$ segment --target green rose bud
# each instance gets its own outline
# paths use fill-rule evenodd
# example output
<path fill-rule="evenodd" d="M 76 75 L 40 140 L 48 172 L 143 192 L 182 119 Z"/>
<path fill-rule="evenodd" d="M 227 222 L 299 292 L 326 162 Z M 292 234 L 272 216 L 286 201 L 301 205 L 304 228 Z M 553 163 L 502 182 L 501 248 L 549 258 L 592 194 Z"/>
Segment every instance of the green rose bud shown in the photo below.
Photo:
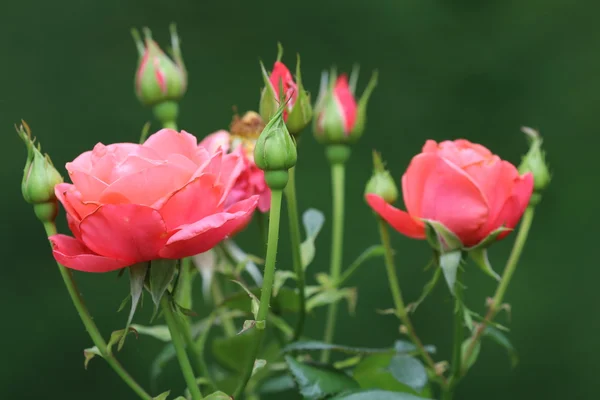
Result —
<path fill-rule="evenodd" d="M 398 197 L 398 190 L 393 178 L 391 177 L 390 172 L 386 170 L 379 154 L 374 151 L 373 156 L 374 171 L 372 176 L 366 185 L 365 194 L 374 194 L 384 199 L 389 204 L 394 203 Z"/>
<path fill-rule="evenodd" d="M 287 128 L 283 119 L 283 112 L 286 105 L 284 102 L 279 108 L 277 112 L 264 128 L 257 141 L 254 150 L 254 161 L 259 168 L 265 171 L 265 179 L 268 185 L 273 189 L 282 189 L 287 182 L 287 170 L 295 166 L 297 159 L 297 155 L 296 146 Z M 270 174 L 270 172 L 284 172 L 284 174 Z M 271 182 L 270 176 L 281 178 L 273 178 Z"/>
<path fill-rule="evenodd" d="M 17 128 L 17 132 L 24 142 L 27 149 L 27 158 L 21 188 L 25 201 L 33 205 L 37 216 L 43 222 L 50 222 L 55 220 L 58 210 L 56 197 L 54 187 L 58 184 L 63 182 L 62 177 L 54 167 L 48 155 L 42 155 L 40 145 L 35 146 L 35 139 L 32 138 L 29 126 L 22 120 L 22 124 Z"/>
<path fill-rule="evenodd" d="M 551 180 L 551 175 L 545 160 L 545 153 L 541 148 L 543 140 L 537 131 L 528 127 L 523 127 L 522 130 L 527 136 L 530 141 L 530 148 L 527 154 L 523 158 L 521 163 L 518 169 L 520 174 L 531 172 L 534 179 L 534 191 L 538 193 L 547 187 Z"/>
<path fill-rule="evenodd" d="M 152 106 L 162 102 L 179 100 L 185 94 L 187 87 L 187 74 L 181 53 L 179 39 L 174 25 L 170 25 L 172 50 L 171 48 L 172 59 L 166 55 L 152 38 L 150 29 L 143 28 L 145 38 L 143 42 L 137 30 L 131 30 L 139 55 L 139 60 L 135 78 L 135 91 L 138 98 L 143 104 Z"/>

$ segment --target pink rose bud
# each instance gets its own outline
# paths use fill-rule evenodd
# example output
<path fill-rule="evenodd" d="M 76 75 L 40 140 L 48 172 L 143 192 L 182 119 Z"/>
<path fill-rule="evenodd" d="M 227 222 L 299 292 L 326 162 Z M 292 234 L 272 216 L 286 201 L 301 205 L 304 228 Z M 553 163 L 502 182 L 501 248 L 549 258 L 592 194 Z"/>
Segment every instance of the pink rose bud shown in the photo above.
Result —
<path fill-rule="evenodd" d="M 349 82 L 347 75 L 343 74 L 338 77 L 333 71 L 331 74 L 323 73 L 320 92 L 315 107 L 316 117 L 314 121 L 314 133 L 318 141 L 325 144 L 345 144 L 355 142 L 363 134 L 366 117 L 366 110 L 369 98 L 377 82 L 377 73 L 373 75 L 361 98 L 357 101 L 354 94 L 357 77 L 357 72 L 353 72 Z"/>
<path fill-rule="evenodd" d="M 181 54 L 178 35 L 173 24 L 171 28 L 172 51 L 173 59 L 166 55 L 152 38 L 150 30 L 146 28 L 143 30 L 145 38 L 143 42 L 137 30 L 133 30 L 132 32 L 139 55 L 138 67 L 135 76 L 135 91 L 138 98 L 144 105 L 155 105 L 167 101 L 177 101 L 185 94 L 187 87 L 187 74 Z"/>
<path fill-rule="evenodd" d="M 239 154 L 226 154 L 222 151 L 210 152 L 198 144 L 194 136 L 186 132 L 163 129 L 149 137 L 143 144 L 121 143 L 107 145 L 97 144 L 92 151 L 85 152 L 66 165 L 72 184 L 63 183 L 56 186 L 55 193 L 66 210 L 68 223 L 74 237 L 59 234 L 50 237 L 54 256 L 58 262 L 72 269 L 91 272 L 105 272 L 122 268 L 138 263 L 161 259 L 179 259 L 207 251 L 248 224 L 257 205 L 258 196 L 251 196 L 240 201 L 228 202 L 228 198 L 244 166 L 244 158 Z"/>
<path fill-rule="evenodd" d="M 241 118 L 235 115 L 230 126 L 230 132 L 223 130 L 210 134 L 201 141 L 200 145 L 206 148 L 209 152 L 214 153 L 220 149 L 225 152 L 236 152 L 243 155 L 244 161 L 244 166 L 229 195 L 226 203 L 233 203 L 255 195 L 259 195 L 258 208 L 262 213 L 266 212 L 270 209 L 271 193 L 269 188 L 264 179 L 264 172 L 255 165 L 253 152 L 257 139 L 264 128 L 265 124 L 259 114 L 250 110 Z"/>
<path fill-rule="evenodd" d="M 459 247 L 467 249 L 482 243 L 489 235 L 494 240 L 503 238 L 516 226 L 529 202 L 533 188 L 533 177 L 531 173 L 520 175 L 515 166 L 493 154 L 486 148 L 463 139 L 452 141 L 445 141 L 438 144 L 432 140 L 427 141 L 421 154 L 414 157 L 402 178 L 402 191 L 407 211 L 400 210 L 388 204 L 379 194 L 367 194 L 366 198 L 369 205 L 396 230 L 409 237 L 419 239 L 426 239 L 426 222 L 432 222 L 448 231 L 460 240 Z"/>
<path fill-rule="evenodd" d="M 304 90 L 301 79 L 300 66 L 300 59 L 298 55 L 296 70 L 296 81 L 289 70 L 281 60 L 284 51 L 280 44 L 277 59 L 270 74 L 266 70 L 261 62 L 261 66 L 265 87 L 262 92 L 259 107 L 260 114 L 264 121 L 268 121 L 275 115 L 282 101 L 287 102 L 283 114 L 283 119 L 289 131 L 292 135 L 297 136 L 310 122 L 312 118 L 312 108 L 309 94 Z"/>
<path fill-rule="evenodd" d="M 47 154 L 43 155 L 39 144 L 36 146 L 28 125 L 22 120 L 22 124 L 17 128 L 17 132 L 26 145 L 27 151 L 27 159 L 21 186 L 22 194 L 25 201 L 33 205 L 36 215 L 41 222 L 51 222 L 55 220 L 58 211 L 56 197 L 54 191 L 55 186 L 63 182 L 61 175 L 58 172 Z"/>

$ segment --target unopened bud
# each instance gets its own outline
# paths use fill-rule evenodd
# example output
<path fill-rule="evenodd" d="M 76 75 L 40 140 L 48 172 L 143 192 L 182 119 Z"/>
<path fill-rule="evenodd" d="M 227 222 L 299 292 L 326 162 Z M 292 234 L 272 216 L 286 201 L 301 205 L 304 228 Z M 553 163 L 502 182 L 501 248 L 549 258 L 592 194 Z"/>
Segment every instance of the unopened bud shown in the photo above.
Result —
<path fill-rule="evenodd" d="M 273 189 L 283 189 L 287 183 L 287 170 L 295 166 L 297 159 L 297 155 L 296 146 L 286 127 L 283 117 L 283 112 L 286 105 L 284 102 L 279 108 L 277 112 L 264 128 L 257 141 L 254 151 L 254 160 L 256 165 L 261 169 L 265 171 L 265 179 L 268 185 Z"/>
<path fill-rule="evenodd" d="M 527 136 L 530 141 L 530 148 L 527 154 L 523 158 L 519 168 L 519 173 L 523 174 L 528 172 L 532 173 L 534 181 L 534 190 L 537 194 L 547 187 L 551 180 L 551 175 L 545 160 L 545 153 L 542 149 L 542 143 L 543 141 L 537 130 L 527 127 L 523 127 L 522 130 Z"/>
<path fill-rule="evenodd" d="M 17 129 L 19 135 L 25 143 L 27 150 L 27 158 L 21 188 L 24 199 L 29 203 L 34 205 L 37 217 L 43 222 L 48 222 L 53 221 L 56 216 L 57 210 L 56 196 L 54 190 L 55 185 L 63 182 L 62 177 L 55 168 L 47 154 L 43 155 L 39 143 L 36 146 L 35 141 L 31 136 L 30 128 L 23 120 L 22 123 Z"/>
<path fill-rule="evenodd" d="M 384 199 L 389 204 L 394 203 L 398 197 L 398 190 L 393 178 L 391 177 L 390 172 L 386 170 L 379 154 L 374 151 L 373 154 L 374 171 L 372 176 L 366 185 L 365 194 L 374 194 Z"/>

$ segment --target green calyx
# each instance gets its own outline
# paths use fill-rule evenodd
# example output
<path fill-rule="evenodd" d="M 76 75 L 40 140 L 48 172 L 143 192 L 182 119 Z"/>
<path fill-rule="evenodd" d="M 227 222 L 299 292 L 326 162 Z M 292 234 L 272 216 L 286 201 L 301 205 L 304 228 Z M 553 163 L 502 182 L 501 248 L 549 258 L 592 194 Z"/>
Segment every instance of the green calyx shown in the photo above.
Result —
<path fill-rule="evenodd" d="M 373 150 L 373 155 L 374 171 L 372 176 L 366 185 L 365 194 L 375 194 L 381 197 L 389 204 L 394 203 L 398 197 L 398 190 L 393 178 L 392 178 L 390 173 L 386 170 L 382 160 L 380 154 Z"/>
<path fill-rule="evenodd" d="M 133 28 L 132 33 L 139 55 L 139 60 L 135 78 L 135 91 L 138 98 L 144 105 L 154 105 L 169 100 L 178 100 L 185 94 L 187 87 L 187 74 L 181 53 L 179 38 L 176 31 L 175 25 L 171 25 L 171 46 L 170 53 L 172 58 L 166 55 L 152 38 L 151 31 L 147 28 L 143 28 L 144 38 L 143 42 L 138 31 Z"/>
<path fill-rule="evenodd" d="M 534 190 L 537 194 L 547 187 L 551 180 L 551 175 L 545 160 L 545 153 L 541 148 L 543 141 L 538 131 L 528 127 L 523 127 L 522 130 L 527 136 L 530 142 L 530 148 L 527 154 L 523 158 L 521 163 L 518 169 L 520 174 L 523 174 L 529 172 L 533 175 L 534 181 Z"/>
<path fill-rule="evenodd" d="M 259 168 L 265 171 L 286 171 L 295 165 L 297 160 L 297 155 L 296 146 L 283 120 L 283 111 L 286 105 L 282 103 L 277 112 L 264 128 L 256 143 L 254 151 L 254 161 Z"/>
<path fill-rule="evenodd" d="M 56 198 L 54 190 L 54 186 L 64 181 L 53 165 L 51 160 L 47 154 L 43 155 L 39 143 L 36 146 L 35 139 L 32 138 L 29 126 L 22 120 L 22 124 L 16 128 L 19 135 L 25 144 L 27 149 L 27 158 L 21 187 L 23 196 L 28 203 L 36 205 L 56 202 Z"/>

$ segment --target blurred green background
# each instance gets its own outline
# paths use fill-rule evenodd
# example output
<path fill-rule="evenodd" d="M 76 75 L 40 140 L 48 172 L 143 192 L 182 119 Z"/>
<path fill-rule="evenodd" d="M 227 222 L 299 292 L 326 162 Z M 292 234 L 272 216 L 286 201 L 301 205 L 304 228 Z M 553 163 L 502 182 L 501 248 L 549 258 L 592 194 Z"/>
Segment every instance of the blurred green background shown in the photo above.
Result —
<path fill-rule="evenodd" d="M 371 171 L 371 149 L 379 149 L 397 179 L 427 139 L 466 138 L 483 144 L 504 158 L 517 163 L 528 147 L 519 126 L 527 125 L 541 130 L 554 176 L 552 184 L 538 208 L 528 244 L 506 299 L 512 304 L 511 335 L 522 362 L 513 370 L 504 351 L 491 342 L 485 342 L 480 359 L 458 390 L 457 399 L 597 399 L 600 319 L 597 293 L 600 274 L 594 252 L 598 238 L 592 209 L 597 203 L 598 95 L 600 91 L 600 29 L 597 24 L 600 2 L 580 0 L 331 0 L 285 2 L 241 1 L 94 1 L 68 0 L 52 2 L 24 0 L 3 3 L 0 15 L 1 72 L 0 123 L 2 130 L 2 253 L 4 260 L 0 282 L 1 326 L 0 391 L 2 398 L 133 399 L 128 389 L 101 360 L 94 360 L 85 372 L 82 351 L 91 344 L 66 293 L 39 223 L 19 193 L 25 151 L 12 126 L 24 117 L 62 172 L 65 163 L 98 142 L 137 141 L 143 124 L 151 118 L 150 110 L 140 107 L 133 93 L 133 74 L 138 58 L 129 31 L 131 27 L 149 26 L 160 44 L 167 43 L 169 22 L 177 21 L 190 78 L 189 92 L 181 103 L 180 127 L 201 136 L 229 125 L 234 104 L 241 112 L 257 108 L 261 80 L 258 58 L 269 65 L 275 60 L 277 40 L 285 46 L 284 61 L 293 66 L 296 51 L 302 55 L 304 84 L 316 95 L 320 71 L 334 64 L 348 72 L 355 61 L 361 63 L 361 89 L 373 69 L 380 69 L 380 82 L 370 102 L 367 132 L 355 148 L 348 169 L 345 265 L 378 239 L 376 225 L 361 195 Z M 392 306 L 382 261 L 374 260 L 360 270 L 351 283 L 359 287 L 358 310 L 352 318 L 343 307 L 336 342 L 361 346 L 390 344 L 399 337 L 397 321 L 374 311 Z M 122 327 L 127 316 L 115 312 L 127 292 L 127 282 L 110 275 L 75 274 L 103 335 Z M 314 206 L 330 215 L 329 171 L 321 148 L 306 131 L 297 168 L 301 210 Z M 438 344 L 440 360 L 449 358 L 452 307 L 448 291 L 441 285 L 413 317 L 424 342 Z M 422 271 L 430 256 L 426 244 L 393 235 L 406 300 L 415 300 L 429 275 Z M 144 386 L 148 385 L 149 365 L 161 345 L 149 337 L 129 341 L 119 357 Z M 473 309 L 483 311 L 486 297 L 493 295 L 494 282 L 474 268 L 467 269 L 467 300 Z M 329 225 L 318 239 L 317 258 L 310 275 L 328 268 Z M 500 271 L 513 241 L 514 234 L 491 249 L 491 262 Z M 238 240 L 247 250 L 260 253 L 253 225 Z M 309 319 L 307 334 L 320 339 L 324 320 L 322 311 Z M 174 369 L 159 382 L 159 387 L 180 390 L 184 384 Z M 279 266 L 285 268 L 289 245 L 284 227 Z"/>

